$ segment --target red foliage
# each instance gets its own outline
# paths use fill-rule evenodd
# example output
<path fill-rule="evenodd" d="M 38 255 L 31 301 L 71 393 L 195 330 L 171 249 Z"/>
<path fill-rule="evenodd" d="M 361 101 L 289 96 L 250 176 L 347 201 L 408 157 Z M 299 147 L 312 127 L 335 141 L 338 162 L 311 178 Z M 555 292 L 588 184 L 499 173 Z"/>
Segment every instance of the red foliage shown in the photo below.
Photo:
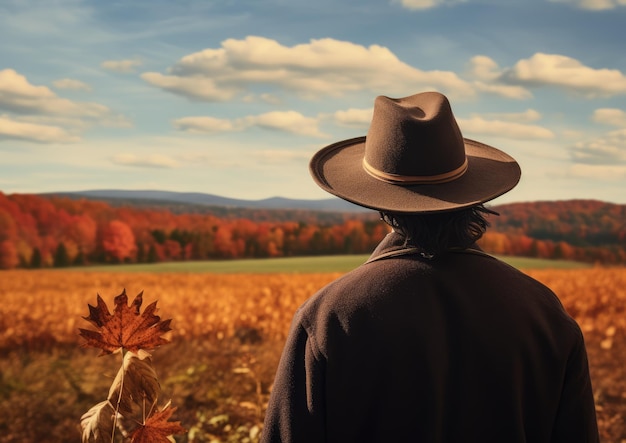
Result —
<path fill-rule="evenodd" d="M 372 213 L 329 218 L 327 214 L 302 213 L 298 215 L 298 221 L 286 220 L 284 211 L 248 210 L 245 218 L 234 218 L 235 210 L 221 218 L 208 214 L 196 213 L 176 214 L 169 210 L 133 207 L 115 207 L 103 202 L 19 194 L 5 195 L 0 192 L 0 241 L 10 241 L 2 247 L 0 266 L 7 268 L 19 266 L 27 267 L 58 266 L 99 262 L 152 262 L 168 260 L 196 260 L 332 254 L 364 254 L 370 252 L 388 231 L 386 226 Z M 626 205 L 581 200 L 577 201 L 520 203 L 498 206 L 493 208 L 501 213 L 501 217 L 490 217 L 491 228 L 479 243 L 486 251 L 499 254 L 616 263 L 626 263 Z"/>
<path fill-rule="evenodd" d="M 16 267 L 19 263 L 19 259 L 16 248 L 11 240 L 0 241 L 0 269 L 10 269 Z"/>
<path fill-rule="evenodd" d="M 119 220 L 112 220 L 103 227 L 102 232 L 102 247 L 106 257 L 113 259 L 115 261 L 120 262 L 132 257 L 136 251 L 135 237 L 129 225 Z"/>

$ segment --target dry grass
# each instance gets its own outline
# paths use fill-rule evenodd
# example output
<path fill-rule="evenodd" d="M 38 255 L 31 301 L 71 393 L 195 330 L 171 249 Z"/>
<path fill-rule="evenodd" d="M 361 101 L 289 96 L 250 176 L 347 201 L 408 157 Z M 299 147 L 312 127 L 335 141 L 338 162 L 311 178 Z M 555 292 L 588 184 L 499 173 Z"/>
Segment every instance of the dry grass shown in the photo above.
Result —
<path fill-rule="evenodd" d="M 163 318 L 172 318 L 172 343 L 154 352 L 154 361 L 164 390 L 178 407 L 175 417 L 190 431 L 186 437 L 176 437 L 179 442 L 226 441 L 257 442 L 265 403 L 283 343 L 294 311 L 307 297 L 340 274 L 272 274 L 256 275 L 113 273 L 38 271 L 5 271 L 0 273 L 0 438 L 8 443 L 18 442 L 77 441 L 80 437 L 79 419 L 81 414 L 104 396 L 118 368 L 95 356 L 98 351 L 79 348 L 78 328 L 90 326 L 81 317 L 88 315 L 87 304 L 94 304 L 97 292 L 108 302 L 124 288 L 132 295 L 144 290 L 145 304 L 158 299 Z M 554 289 L 567 309 L 581 325 L 586 337 L 603 441 L 622 443 L 626 438 L 626 268 L 598 269 L 576 270 L 537 270 L 527 272 Z"/>

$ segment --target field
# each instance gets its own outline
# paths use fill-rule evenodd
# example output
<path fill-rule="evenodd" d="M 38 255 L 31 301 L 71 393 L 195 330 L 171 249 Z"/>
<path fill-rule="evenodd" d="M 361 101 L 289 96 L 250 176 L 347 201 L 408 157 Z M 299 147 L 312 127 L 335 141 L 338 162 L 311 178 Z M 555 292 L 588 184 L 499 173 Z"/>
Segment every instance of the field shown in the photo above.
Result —
<path fill-rule="evenodd" d="M 163 389 L 177 409 L 173 418 L 181 421 L 189 433 L 176 439 L 180 442 L 257 442 L 261 430 L 264 410 L 280 353 L 294 310 L 321 286 L 339 276 L 341 272 L 223 273 L 199 272 L 106 272 L 92 269 L 65 271 L 5 271 L 0 274 L 0 440 L 7 443 L 80 441 L 78 424 L 81 415 L 104 398 L 120 363 L 118 355 L 98 357 L 98 350 L 81 348 L 77 328 L 91 327 L 82 317 L 88 315 L 87 303 L 94 305 L 98 292 L 111 307 L 113 298 L 125 288 L 130 298 L 144 290 L 144 306 L 157 299 L 162 318 L 172 318 L 171 343 L 153 351 L 154 363 Z M 588 268 L 584 269 L 534 269 L 525 271 L 554 289 L 568 310 L 580 323 L 586 338 L 603 443 L 626 443 L 626 268 Z"/>

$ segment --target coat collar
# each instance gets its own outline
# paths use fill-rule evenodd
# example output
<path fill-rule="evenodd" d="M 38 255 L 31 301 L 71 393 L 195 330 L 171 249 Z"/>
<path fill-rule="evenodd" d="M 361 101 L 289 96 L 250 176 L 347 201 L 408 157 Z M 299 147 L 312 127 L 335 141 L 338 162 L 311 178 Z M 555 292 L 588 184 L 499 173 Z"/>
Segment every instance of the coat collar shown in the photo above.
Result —
<path fill-rule="evenodd" d="M 431 260 L 433 257 L 423 252 L 418 248 L 405 245 L 403 236 L 397 233 L 392 231 L 380 243 L 366 262 L 366 264 L 375 261 L 387 258 L 391 258 L 401 256 L 413 255 L 425 260 Z M 491 258 L 495 258 L 485 252 L 475 243 L 466 249 L 458 248 L 449 249 L 449 252 L 456 253 L 464 253 L 485 256 Z"/>

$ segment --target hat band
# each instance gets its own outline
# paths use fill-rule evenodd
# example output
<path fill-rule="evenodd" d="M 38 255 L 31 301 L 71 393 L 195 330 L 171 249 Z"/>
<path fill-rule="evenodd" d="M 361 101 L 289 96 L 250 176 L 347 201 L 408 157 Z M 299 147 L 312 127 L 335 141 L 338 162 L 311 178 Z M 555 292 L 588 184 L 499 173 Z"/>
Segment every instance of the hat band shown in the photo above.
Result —
<path fill-rule="evenodd" d="M 467 157 L 466 156 L 464 163 L 459 167 L 451 171 L 439 174 L 431 175 L 415 176 L 395 174 L 388 173 L 375 168 L 368 163 L 364 157 L 363 161 L 363 167 L 366 172 L 377 179 L 388 183 L 397 184 L 432 184 L 443 183 L 455 180 L 461 176 L 466 172 L 468 165 Z"/>

